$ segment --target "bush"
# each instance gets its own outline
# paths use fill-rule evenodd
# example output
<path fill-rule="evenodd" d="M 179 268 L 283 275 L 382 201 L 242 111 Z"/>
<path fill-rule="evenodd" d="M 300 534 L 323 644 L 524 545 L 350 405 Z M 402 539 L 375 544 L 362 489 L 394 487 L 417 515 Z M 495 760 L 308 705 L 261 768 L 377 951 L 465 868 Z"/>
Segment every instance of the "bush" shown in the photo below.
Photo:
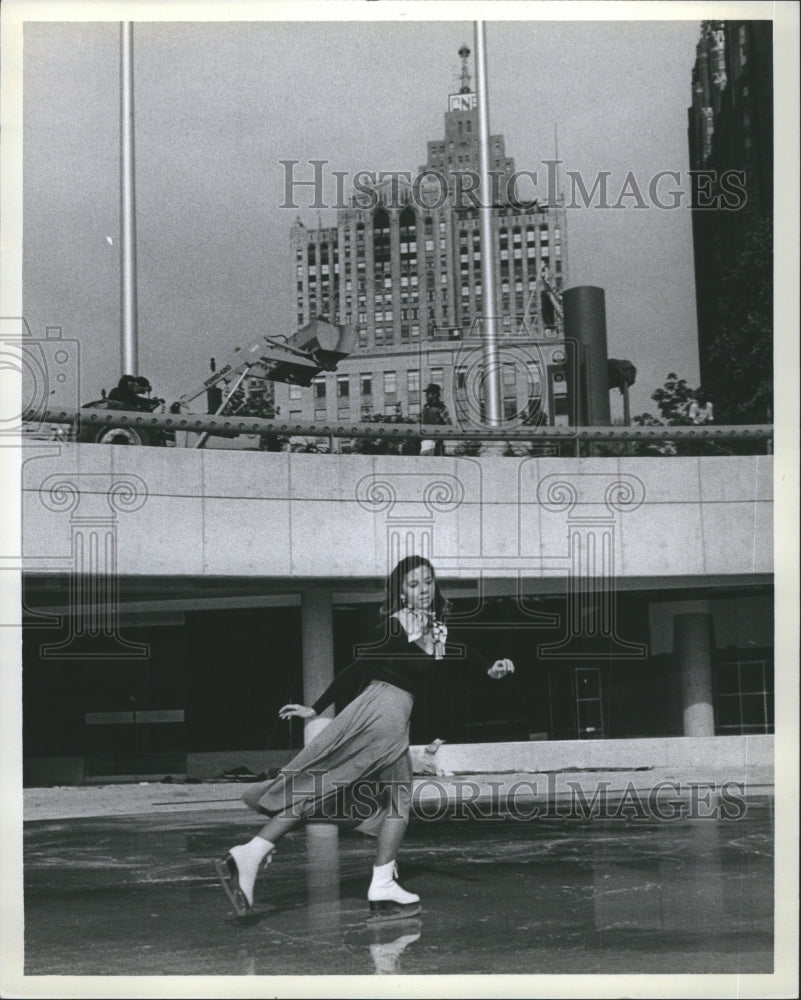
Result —
<path fill-rule="evenodd" d="M 415 435 L 409 438 L 395 438 L 391 437 L 361 438 L 351 439 L 351 452 L 357 454 L 405 455 L 414 454 L 419 454 L 421 438 Z M 400 414 L 388 415 L 375 414 L 361 419 L 363 423 L 416 425 L 418 421 L 414 418 L 404 416 Z"/>

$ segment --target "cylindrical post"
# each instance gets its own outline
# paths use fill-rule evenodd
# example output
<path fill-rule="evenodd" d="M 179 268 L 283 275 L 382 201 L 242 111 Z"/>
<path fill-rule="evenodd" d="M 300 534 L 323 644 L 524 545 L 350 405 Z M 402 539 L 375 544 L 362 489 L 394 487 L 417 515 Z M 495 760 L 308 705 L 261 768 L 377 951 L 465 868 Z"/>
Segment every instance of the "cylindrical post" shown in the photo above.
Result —
<path fill-rule="evenodd" d="M 484 21 L 475 21 L 474 26 L 476 62 L 477 102 L 479 134 L 479 153 L 480 193 L 479 206 L 483 316 L 483 348 L 485 403 L 486 408 L 485 421 L 489 427 L 500 427 L 502 417 L 497 332 L 495 272 L 495 251 L 492 227 L 493 206 L 489 151 L 490 137 L 486 59 L 485 28 Z"/>
<path fill-rule="evenodd" d="M 333 625 L 331 594 L 328 589 L 313 587 L 304 591 L 302 600 L 303 700 L 308 706 L 322 694 L 334 678 Z M 307 743 L 326 726 L 333 715 L 333 708 L 329 708 L 319 717 L 306 721 L 304 728 L 304 739 Z"/>
<path fill-rule="evenodd" d="M 133 26 L 131 22 L 121 22 L 121 76 L 120 83 L 121 177 L 120 200 L 121 250 L 121 375 L 139 375 L 138 360 L 136 248 L 134 146 L 133 43 Z"/>
<path fill-rule="evenodd" d="M 305 833 L 307 858 L 306 877 L 307 896 L 306 915 L 309 929 L 318 934 L 335 934 L 340 924 L 341 899 L 340 894 L 340 874 L 338 832 L 337 826 L 332 823 L 314 822 L 306 825 Z"/>
<path fill-rule="evenodd" d="M 674 654 L 681 671 L 681 683 L 684 736 L 714 736 L 714 719 L 712 685 L 712 658 L 714 647 L 712 623 L 712 615 L 705 612 L 690 612 L 674 616 Z"/>
<path fill-rule="evenodd" d="M 579 412 L 579 423 L 588 426 L 607 426 L 611 424 L 608 381 L 608 363 L 605 312 L 605 297 L 603 289 L 595 286 L 578 286 L 564 291 L 563 300 L 565 337 L 575 341 L 579 349 L 578 386 L 571 386 L 571 391 L 578 392 Z"/>

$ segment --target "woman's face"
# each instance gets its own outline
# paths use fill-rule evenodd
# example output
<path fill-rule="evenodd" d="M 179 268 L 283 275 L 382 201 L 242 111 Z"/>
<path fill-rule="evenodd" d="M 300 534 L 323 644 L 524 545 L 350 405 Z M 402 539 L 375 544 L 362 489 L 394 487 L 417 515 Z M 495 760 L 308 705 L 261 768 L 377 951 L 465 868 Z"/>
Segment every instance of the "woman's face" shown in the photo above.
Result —
<path fill-rule="evenodd" d="M 407 607 L 413 610 L 430 610 L 434 600 L 434 574 L 428 566 L 421 566 L 408 572 L 401 583 L 401 592 Z"/>

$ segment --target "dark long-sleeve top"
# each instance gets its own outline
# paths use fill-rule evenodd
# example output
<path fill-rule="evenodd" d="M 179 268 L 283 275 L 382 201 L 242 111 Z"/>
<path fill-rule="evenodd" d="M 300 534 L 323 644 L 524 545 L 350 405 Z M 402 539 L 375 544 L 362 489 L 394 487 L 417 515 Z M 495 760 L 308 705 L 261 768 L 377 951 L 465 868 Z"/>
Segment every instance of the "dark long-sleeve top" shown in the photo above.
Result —
<path fill-rule="evenodd" d="M 426 674 L 433 671 L 462 666 L 485 673 L 491 667 L 482 655 L 459 644 L 447 643 L 444 657 L 437 660 L 433 654 L 428 654 L 415 642 L 409 642 L 408 635 L 398 623 L 390 620 L 388 631 L 382 630 L 382 638 L 366 652 L 341 671 L 329 686 L 311 707 L 319 714 L 336 701 L 363 688 L 372 681 L 383 681 L 407 691 L 414 697 L 420 694 Z"/>

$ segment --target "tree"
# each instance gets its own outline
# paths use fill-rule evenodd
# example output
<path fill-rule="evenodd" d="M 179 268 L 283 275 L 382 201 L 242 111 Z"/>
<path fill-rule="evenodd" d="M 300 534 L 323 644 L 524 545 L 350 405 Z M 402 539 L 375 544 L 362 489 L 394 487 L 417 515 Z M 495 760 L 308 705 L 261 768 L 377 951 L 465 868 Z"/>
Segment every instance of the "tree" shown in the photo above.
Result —
<path fill-rule="evenodd" d="M 692 424 L 688 414 L 689 405 L 700 390 L 692 389 L 684 379 L 679 379 L 675 373 L 669 373 L 663 387 L 657 388 L 650 396 L 657 404 L 661 417 L 656 417 L 647 412 L 633 417 L 632 423 L 641 427 Z M 685 452 L 685 448 L 677 447 L 677 443 L 670 441 L 654 443 L 640 444 L 635 445 L 637 454 L 671 456 Z"/>
<path fill-rule="evenodd" d="M 650 397 L 656 402 L 660 412 L 660 417 L 656 417 L 649 413 L 643 413 L 632 418 L 632 424 L 642 427 L 687 425 L 692 426 L 693 422 L 688 413 L 690 402 L 707 394 L 700 388 L 692 389 L 684 379 L 679 379 L 675 373 L 670 373 L 663 387 L 656 389 Z M 720 443 L 712 440 L 668 441 L 654 443 L 636 444 L 637 454 L 644 455 L 730 455 L 739 453 L 748 454 L 753 453 L 754 443 L 750 441 Z"/>
<path fill-rule="evenodd" d="M 741 252 L 730 266 L 722 271 L 717 306 L 717 331 L 708 348 L 708 356 L 715 373 L 710 384 L 703 387 L 711 394 L 719 423 L 759 423 L 772 420 L 773 402 L 773 242 L 771 219 L 759 219 L 754 221 Z"/>
<path fill-rule="evenodd" d="M 675 373 L 669 373 L 663 387 L 657 388 L 650 397 L 657 403 L 661 419 L 657 422 L 669 425 L 679 425 L 692 423 L 687 413 L 689 406 L 700 390 L 691 388 L 684 379 L 679 379 Z M 651 414 L 644 414 L 633 418 L 634 422 L 640 425 L 645 423 L 644 418 L 648 418 Z"/>

